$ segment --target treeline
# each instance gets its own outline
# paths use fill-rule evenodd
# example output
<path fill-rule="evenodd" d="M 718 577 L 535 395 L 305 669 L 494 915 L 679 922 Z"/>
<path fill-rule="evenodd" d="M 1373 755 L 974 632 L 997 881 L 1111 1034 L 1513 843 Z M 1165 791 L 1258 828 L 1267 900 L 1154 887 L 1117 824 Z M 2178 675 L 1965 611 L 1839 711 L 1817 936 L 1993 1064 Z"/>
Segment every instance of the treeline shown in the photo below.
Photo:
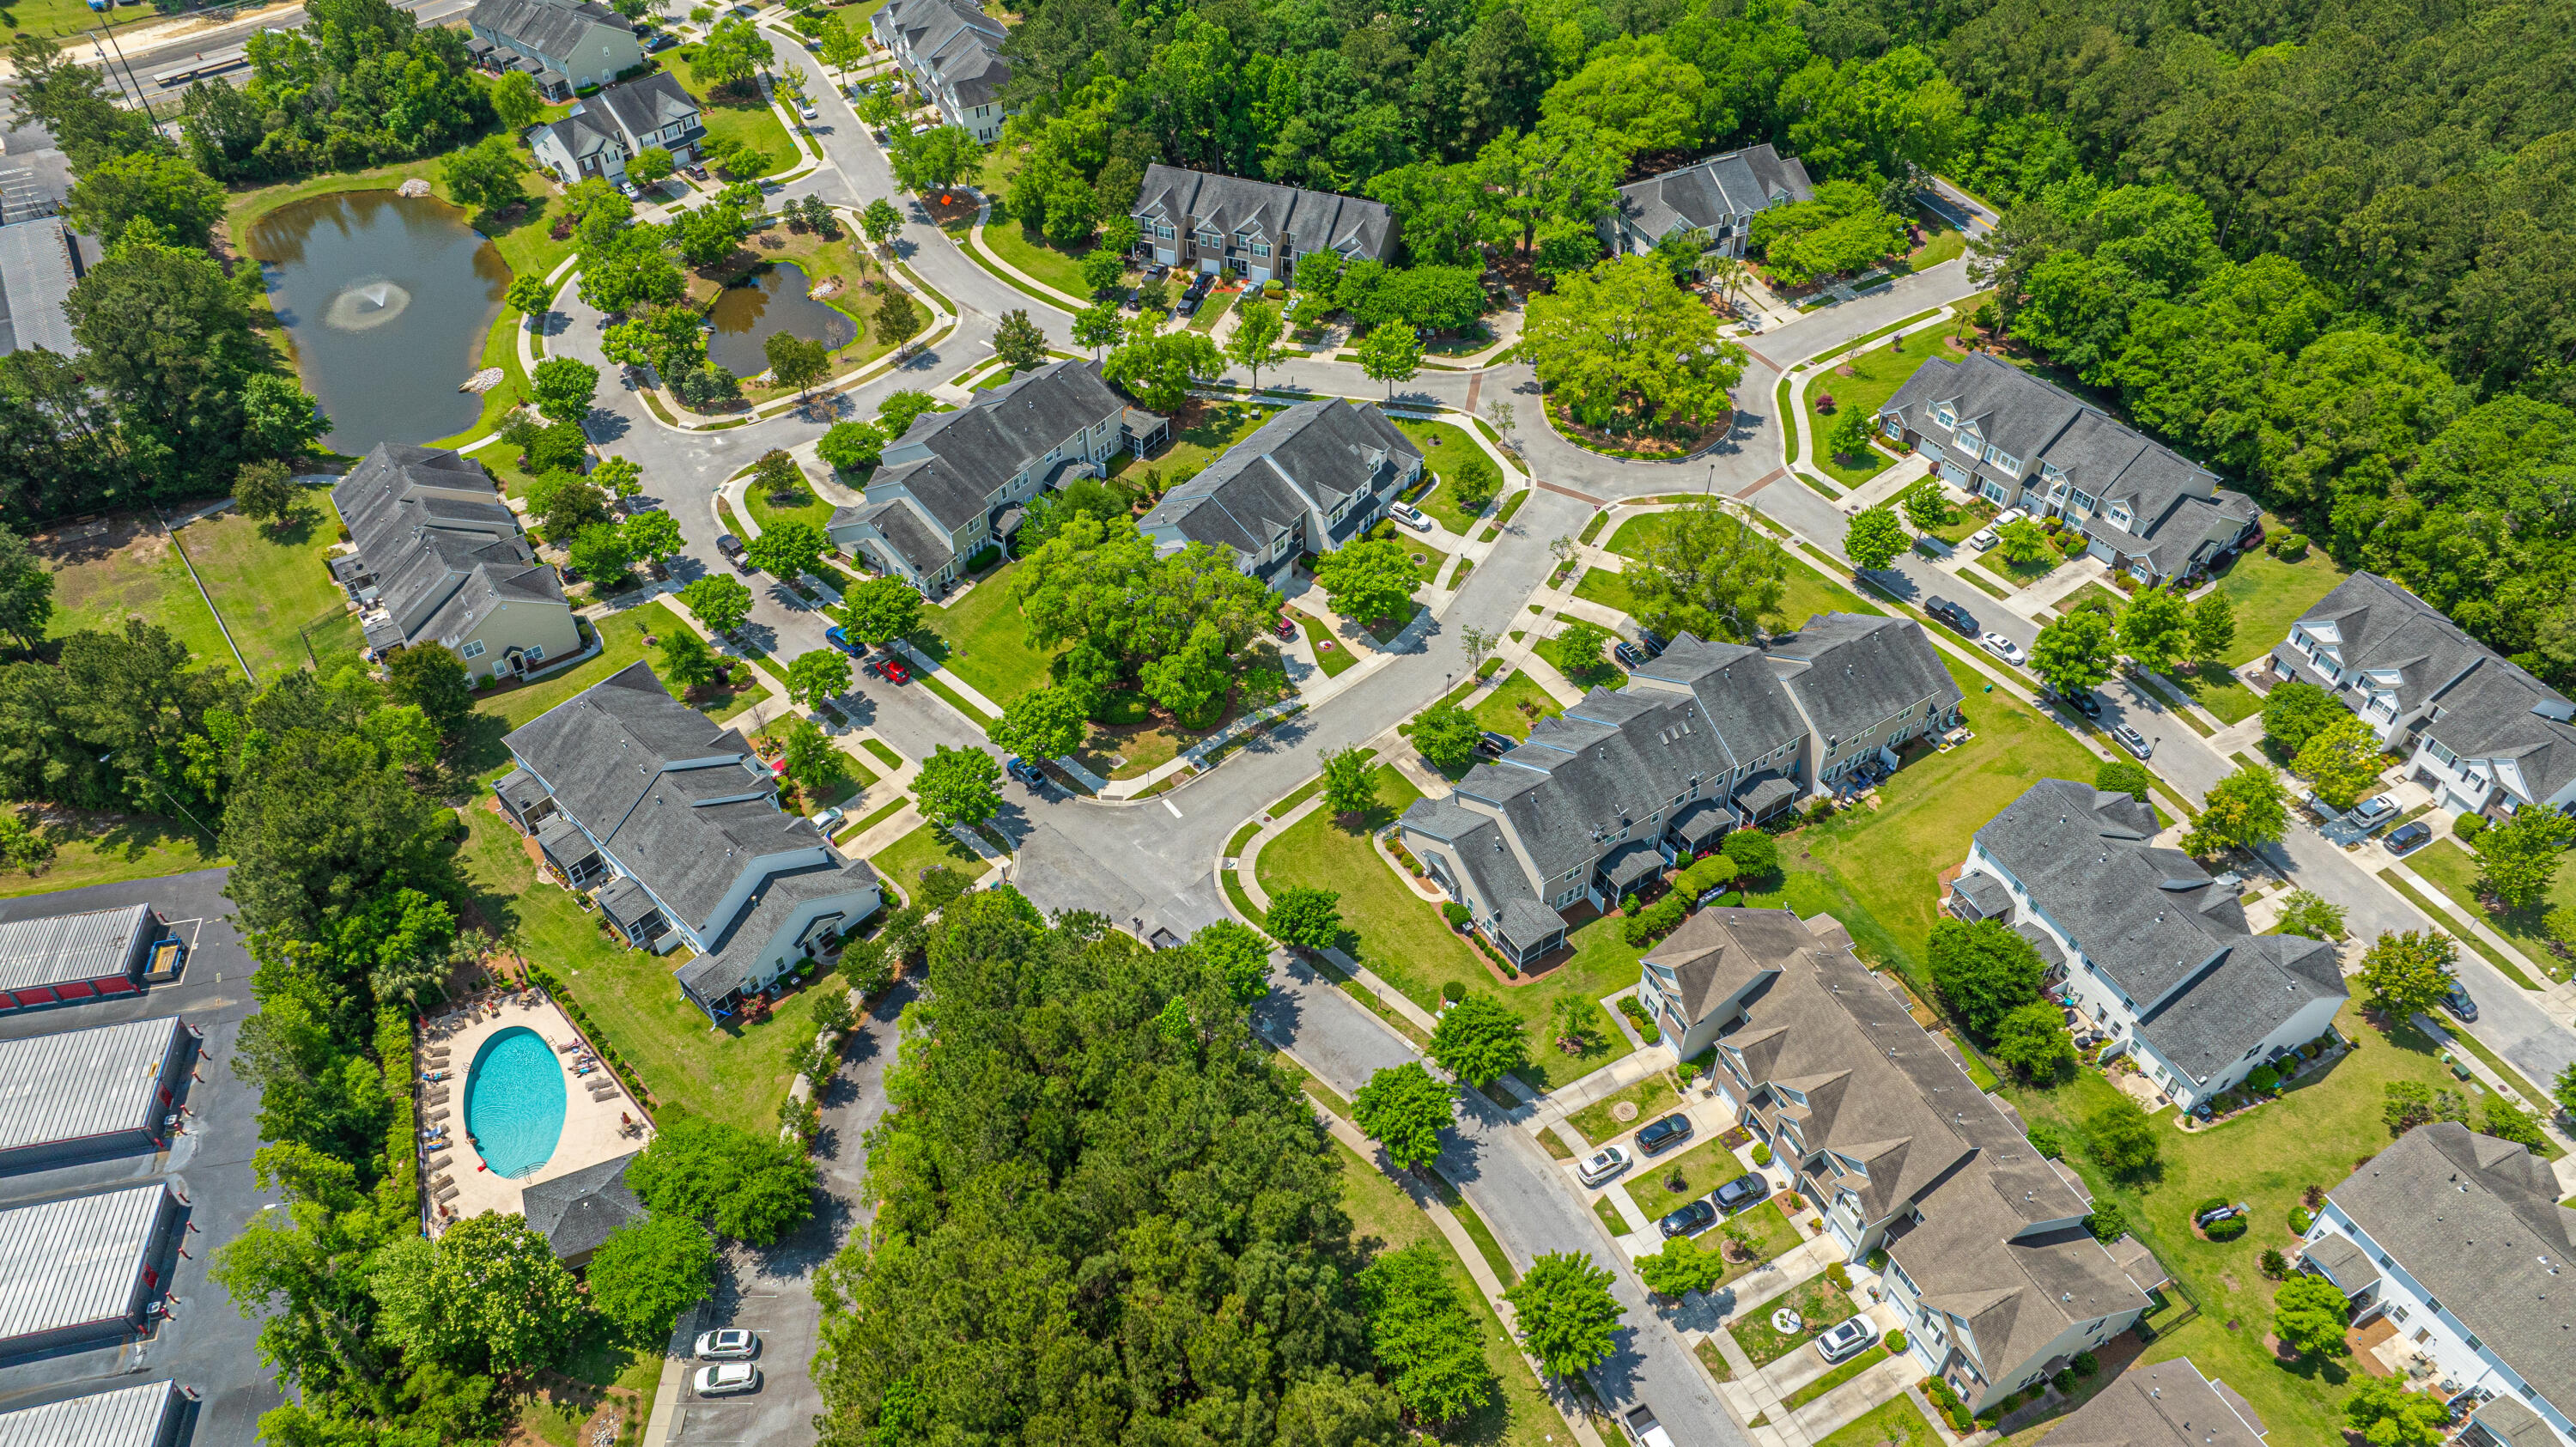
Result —
<path fill-rule="evenodd" d="M 868 1139 L 873 1222 L 817 1276 L 826 1314 L 813 1374 L 824 1394 L 821 1440 L 834 1446 L 922 1441 L 1386 1444 L 1491 1399 L 1492 1379 L 1480 1356 L 1432 1346 L 1475 1339 L 1480 1329 L 1436 1262 L 1403 1252 L 1369 1264 L 1353 1241 L 1332 1149 L 1309 1104 L 1252 1033 L 1244 1002 L 1263 991 L 1267 944 L 1239 925 L 1213 925 L 1183 949 L 1152 952 L 1096 915 L 1065 913 L 1050 924 L 1007 887 L 954 898 L 928 933 L 928 990 L 905 1014 L 902 1048 L 886 1082 L 893 1108 Z"/>

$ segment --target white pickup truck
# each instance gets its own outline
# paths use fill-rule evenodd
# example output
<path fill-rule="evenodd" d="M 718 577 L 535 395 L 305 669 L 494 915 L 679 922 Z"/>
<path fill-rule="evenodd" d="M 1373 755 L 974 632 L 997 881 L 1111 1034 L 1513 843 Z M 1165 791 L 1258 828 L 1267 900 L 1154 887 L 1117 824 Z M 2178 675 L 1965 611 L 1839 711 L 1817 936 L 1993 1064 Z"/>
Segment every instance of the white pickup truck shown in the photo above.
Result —
<path fill-rule="evenodd" d="M 1624 1421 L 1629 1436 L 1641 1447 L 1674 1447 L 1672 1438 L 1660 1425 L 1651 1409 L 1642 1405 L 1625 1413 Z"/>

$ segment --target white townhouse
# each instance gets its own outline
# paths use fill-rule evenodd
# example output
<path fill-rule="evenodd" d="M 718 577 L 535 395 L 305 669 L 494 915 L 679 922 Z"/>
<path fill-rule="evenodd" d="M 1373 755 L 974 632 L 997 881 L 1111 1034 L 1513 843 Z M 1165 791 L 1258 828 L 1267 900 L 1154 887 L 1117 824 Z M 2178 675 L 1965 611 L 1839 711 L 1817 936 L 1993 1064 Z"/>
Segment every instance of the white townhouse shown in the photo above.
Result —
<path fill-rule="evenodd" d="M 1894 769 L 1901 744 L 1955 725 L 1962 693 L 1917 623 L 1890 617 L 1819 613 L 1800 629 L 1753 646 L 1706 642 L 1686 634 L 1632 672 L 1627 688 L 1596 689 L 1556 718 L 1539 721 L 1523 745 L 1471 770 L 1448 795 L 1418 801 L 1402 816 L 1403 840 L 1452 899 L 1469 906 L 1476 930 L 1523 966 L 1563 944 L 1566 911 L 1582 903 L 1606 909 L 1674 864 L 1706 852 L 1733 828 L 1749 827 L 1862 768 Z M 1688 1019 L 1668 1024 L 1676 1039 L 1688 1033 Z"/>
<path fill-rule="evenodd" d="M 933 104 L 946 124 L 969 130 L 980 144 L 994 143 L 1008 114 L 1000 95 L 1012 72 L 1000 49 L 1008 33 L 1005 25 L 964 0 L 892 0 L 870 18 L 873 36 L 892 53 L 906 75 Z"/>
<path fill-rule="evenodd" d="M 530 131 L 528 138 L 534 157 L 567 187 L 593 177 L 617 181 L 624 177 L 628 162 L 648 147 L 667 150 L 679 165 L 695 162 L 704 133 L 700 106 L 667 71 L 609 87 L 575 104 L 567 117 Z"/>
<path fill-rule="evenodd" d="M 1691 235 L 1703 253 L 1742 258 L 1753 217 L 1763 210 L 1813 199 L 1809 177 L 1799 159 L 1780 156 L 1770 142 L 1711 157 L 1619 188 L 1616 208 L 1596 224 L 1602 238 L 1615 254 L 1647 254 L 1665 237 L 1678 233 Z"/>
<path fill-rule="evenodd" d="M 2220 486 L 2216 476 L 2062 390 L 1985 353 L 1974 353 L 1960 362 L 1928 359 L 1878 411 L 1875 422 L 1887 440 L 1928 460 L 1944 480 L 1965 491 L 2039 517 L 2060 517 L 2087 539 L 2087 553 L 2149 586 L 2198 577 L 2253 541 L 2260 531 L 2260 509 L 2248 496 Z"/>
<path fill-rule="evenodd" d="M 1423 472 L 1421 451 L 1376 408 L 1338 399 L 1317 399 L 1285 409 L 1186 482 L 1174 485 L 1138 525 L 1165 555 L 1197 542 L 1229 550 L 1241 571 L 1277 586 L 1302 553 L 1332 551 L 1364 533 Z"/>
<path fill-rule="evenodd" d="M 685 997 L 718 1021 L 820 950 L 826 937 L 857 925 L 880 907 L 883 891 L 867 862 L 843 858 L 811 820 L 781 810 L 774 773 L 736 729 L 722 726 L 670 696 L 646 662 L 637 662 L 530 721 L 503 739 L 517 766 L 492 786 L 507 818 L 534 838 L 546 863 L 566 886 L 589 896 L 615 935 L 629 947 L 667 955 L 685 944 L 695 954 L 674 972 Z"/>
<path fill-rule="evenodd" d="M 1109 461 L 1121 450 L 1142 451 L 1166 435 L 1167 419 L 1128 406 L 1102 378 L 1096 363 L 1070 359 L 1045 365 L 1001 387 L 980 391 L 961 409 L 924 414 L 884 451 L 858 505 L 837 508 L 826 527 L 832 544 L 934 596 L 963 575 L 964 563 L 987 546 L 1004 547 L 1036 495 L 1077 478 L 1102 476 Z"/>
<path fill-rule="evenodd" d="M 1967 922 L 1993 921 L 2029 939 L 2048 967 L 2051 994 L 2068 995 L 2111 1039 L 2105 1055 L 2131 1054 L 2164 1093 L 2186 1110 L 2237 1085 L 2253 1070 L 2327 1033 L 2347 993 L 2333 946 L 2296 935 L 2252 935 L 2236 890 L 2221 885 L 2186 853 L 2152 844 L 2157 828 L 2151 806 L 2126 793 L 2053 778 L 2034 785 L 1974 835 L 1967 859 L 1944 901 L 1944 911 Z"/>
<path fill-rule="evenodd" d="M 645 58 L 632 21 L 594 0 L 478 0 L 467 17 L 467 52 L 479 63 L 495 71 L 515 69 L 532 75 L 546 99 L 560 102 L 590 87 L 606 85 L 643 64 Z"/>
<path fill-rule="evenodd" d="M 2548 1164 L 2521 1145 L 2475 1133 L 2455 1121 L 2418 1126 L 2360 1167 L 2330 1194 L 2306 1235 L 2299 1268 L 2334 1283 L 2350 1299 L 2356 1326 L 2386 1318 L 2404 1341 L 2387 1345 L 2430 1365 L 2417 1385 L 2446 1396 L 2469 1423 L 2458 1440 L 2474 1447 L 2576 1447 L 2576 1227 L 2576 1212 L 2556 1203 L 2561 1193 Z"/>
<path fill-rule="evenodd" d="M 1882 1282 L 1904 1321 L 1908 1351 L 1976 1411 L 2052 1374 L 2136 1324 L 2162 1271 L 2145 1280 L 2084 1226 L 2093 1205 L 2078 1176 L 2039 1155 L 2009 1107 L 1974 1087 L 1953 1049 L 1915 1024 L 1905 1002 L 1855 957 L 1845 927 L 1824 914 L 1803 921 L 1787 910 L 1711 908 L 1694 915 L 1656 953 L 1709 957 L 1707 992 L 1716 1026 L 1714 1083 L 1737 1105 L 1746 1129 L 1771 1146 L 1798 1191 L 1818 1204 L 1831 1238 L 1851 1262 L 1886 1251 Z M 2144 1251 L 2128 1250 L 2128 1261 L 2153 1263 Z"/>
<path fill-rule="evenodd" d="M 2442 809 L 2501 817 L 2529 804 L 2568 811 L 2576 797 L 2576 704 L 2467 634 L 2452 621 L 2390 579 L 2362 571 L 2348 578 L 2294 623 L 2268 660 L 2276 676 L 2325 687 L 2370 727 L 2386 750 L 2407 754 L 2406 774 L 2433 789 Z"/>

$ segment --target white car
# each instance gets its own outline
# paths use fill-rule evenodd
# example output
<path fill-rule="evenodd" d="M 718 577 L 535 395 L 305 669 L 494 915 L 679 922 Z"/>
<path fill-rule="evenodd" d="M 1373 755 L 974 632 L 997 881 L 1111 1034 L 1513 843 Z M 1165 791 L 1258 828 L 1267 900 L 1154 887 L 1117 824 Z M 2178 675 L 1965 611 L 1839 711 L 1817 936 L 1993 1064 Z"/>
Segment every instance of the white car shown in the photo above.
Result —
<path fill-rule="evenodd" d="M 1620 1146 L 1610 1145 L 1578 1165 L 1578 1178 L 1585 1187 L 1597 1187 L 1628 1168 L 1632 1162 L 1627 1152 Z"/>
<path fill-rule="evenodd" d="M 714 1396 L 744 1393 L 756 1390 L 760 1381 L 759 1369 L 750 1363 L 730 1362 L 701 1368 L 695 1376 L 695 1389 L 700 1396 Z"/>
<path fill-rule="evenodd" d="M 812 821 L 818 828 L 827 834 L 842 823 L 846 817 L 844 809 L 839 806 L 830 806 L 811 817 Z"/>
<path fill-rule="evenodd" d="M 1990 550 L 1999 544 L 1999 535 L 1994 527 L 1990 526 L 1971 535 L 1968 541 L 1970 545 L 1980 551 Z"/>
<path fill-rule="evenodd" d="M 1417 531 L 1427 533 L 1433 530 L 1433 522 L 1418 509 L 1409 504 L 1399 502 L 1392 505 L 1389 510 L 1390 516 L 1403 525 Z"/>
<path fill-rule="evenodd" d="M 1999 633 L 1988 631 L 1981 635 L 1980 642 L 1986 649 L 2008 663 L 2019 666 L 2026 662 L 2026 656 L 2020 646 Z"/>
<path fill-rule="evenodd" d="M 816 106 L 808 101 L 799 104 L 799 114 L 804 120 L 811 121 L 819 118 L 819 112 Z"/>
<path fill-rule="evenodd" d="M 916 136 L 923 135 L 937 128 L 933 123 L 924 122 L 913 126 L 910 133 Z"/>
<path fill-rule="evenodd" d="M 727 1328 L 700 1333 L 695 1341 L 695 1355 L 702 1360 L 746 1360 L 756 1354 L 758 1346 L 757 1335 L 748 1329 Z"/>
<path fill-rule="evenodd" d="M 2349 813 L 2350 821 L 2366 828 L 2374 828 L 2400 811 L 2393 794 L 2384 793 L 2357 803 Z"/>
<path fill-rule="evenodd" d="M 1877 1332 L 1866 1316 L 1855 1316 L 1823 1331 L 1815 1340 L 1814 1344 L 1820 1356 L 1828 1363 L 1838 1362 L 1859 1352 L 1875 1340 Z"/>

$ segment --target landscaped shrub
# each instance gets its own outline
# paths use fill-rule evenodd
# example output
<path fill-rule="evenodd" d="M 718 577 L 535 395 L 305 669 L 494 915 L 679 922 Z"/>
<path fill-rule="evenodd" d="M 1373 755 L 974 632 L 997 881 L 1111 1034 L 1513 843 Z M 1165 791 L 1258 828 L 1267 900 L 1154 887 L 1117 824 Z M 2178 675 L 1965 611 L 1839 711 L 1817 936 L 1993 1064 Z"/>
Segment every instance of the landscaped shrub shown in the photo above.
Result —
<path fill-rule="evenodd" d="M 2213 1242 L 2233 1241 L 2243 1236 L 2248 1228 L 2247 1217 L 2239 1215 L 2212 1224 L 2205 1228 L 2206 1236 Z"/>
<path fill-rule="evenodd" d="M 1734 861 L 1721 854 L 1712 854 L 1685 868 L 1675 880 L 1673 894 L 1694 905 L 1704 894 L 1727 884 L 1737 876 L 1738 870 Z"/>
<path fill-rule="evenodd" d="M 1965 1434 L 1971 1430 L 1973 1419 L 1955 1390 L 1945 1378 L 1936 1376 L 1927 1379 L 1923 1385 L 1927 1394 L 1948 1420 L 1956 1433 Z"/>
<path fill-rule="evenodd" d="M 2274 1091 L 2280 1085 L 2280 1077 L 2278 1071 L 2268 1064 L 2258 1066 L 2248 1075 L 2246 1084 L 2257 1092 L 2268 1094 Z"/>
<path fill-rule="evenodd" d="M 2455 836 L 2464 841 L 2475 838 L 2489 827 L 2489 820 L 2482 814 L 2464 812 L 2456 817 L 2453 825 Z"/>
<path fill-rule="evenodd" d="M 2075 1384 L 2075 1376 L 2071 1369 L 2062 1369 L 2050 1379 L 2051 1385 L 2061 1392 L 2072 1392 Z"/>
<path fill-rule="evenodd" d="M 1464 904 L 1453 901 L 1443 905 L 1442 910 L 1443 916 L 1454 929 L 1465 930 L 1472 921 L 1472 911 Z"/>
<path fill-rule="evenodd" d="M 1661 1032 L 1651 1015 L 1631 995 L 1622 997 L 1619 1002 L 1621 1013 L 1626 1016 L 1640 1037 L 1648 1044 L 1660 1043 Z"/>
<path fill-rule="evenodd" d="M 1680 892 L 1674 890 L 1640 911 L 1631 906 L 1631 913 L 1622 923 L 1622 938 L 1631 948 L 1639 948 L 1675 928 L 1681 923 L 1688 910 L 1687 901 Z"/>
<path fill-rule="evenodd" d="M 1751 1157 L 1755 1167 L 1767 1167 L 1772 1163 L 1773 1155 L 1771 1147 L 1766 1143 L 1757 1143 L 1753 1148 Z"/>
<path fill-rule="evenodd" d="M 1882 1272 L 1886 1269 L 1888 1258 L 1885 1249 L 1873 1249 L 1865 1260 L 1868 1268 L 1874 1272 Z"/>
<path fill-rule="evenodd" d="M 2282 1280 L 2286 1275 L 2288 1269 L 2286 1259 L 2278 1249 L 2266 1249 L 2260 1259 L 2260 1268 L 2265 1276 L 2274 1280 Z"/>
<path fill-rule="evenodd" d="M 2043 1123 L 2037 1123 L 2029 1128 L 2028 1137 L 2034 1149 L 2045 1159 L 2062 1159 L 2065 1149 L 2065 1135 L 2059 1128 Z"/>
<path fill-rule="evenodd" d="M 1898 1354 L 1906 1350 L 1906 1338 L 1903 1330 L 1891 1330 L 1885 1334 L 1884 1343 L 1891 1355 Z"/>
<path fill-rule="evenodd" d="M 1850 1278 L 1845 1263 L 1835 1262 L 1829 1265 L 1824 1274 L 1828 1282 L 1838 1290 L 1849 1291 L 1851 1287 Z"/>
<path fill-rule="evenodd" d="M 2071 1369 L 2078 1378 L 2088 1379 L 2099 1373 L 2100 1366 L 2097 1356 L 2088 1350 L 2075 1355 L 2070 1364 Z"/>
<path fill-rule="evenodd" d="M 2289 1222 L 2294 1232 L 2303 1236 L 2310 1228 L 2313 1223 L 2313 1215 L 2303 1207 L 2295 1206 L 2289 1211 Z"/>
<path fill-rule="evenodd" d="M 1685 1061 L 1679 1067 L 1679 1075 L 1683 1086 L 1687 1088 L 1694 1083 L 1700 1073 L 1700 1068 L 1695 1062 Z"/>
<path fill-rule="evenodd" d="M 2195 1219 L 2210 1212 L 2223 1208 L 2229 1204 L 2228 1200 L 2224 1197 L 2217 1197 L 2204 1200 L 2194 1207 L 2193 1212 Z"/>

